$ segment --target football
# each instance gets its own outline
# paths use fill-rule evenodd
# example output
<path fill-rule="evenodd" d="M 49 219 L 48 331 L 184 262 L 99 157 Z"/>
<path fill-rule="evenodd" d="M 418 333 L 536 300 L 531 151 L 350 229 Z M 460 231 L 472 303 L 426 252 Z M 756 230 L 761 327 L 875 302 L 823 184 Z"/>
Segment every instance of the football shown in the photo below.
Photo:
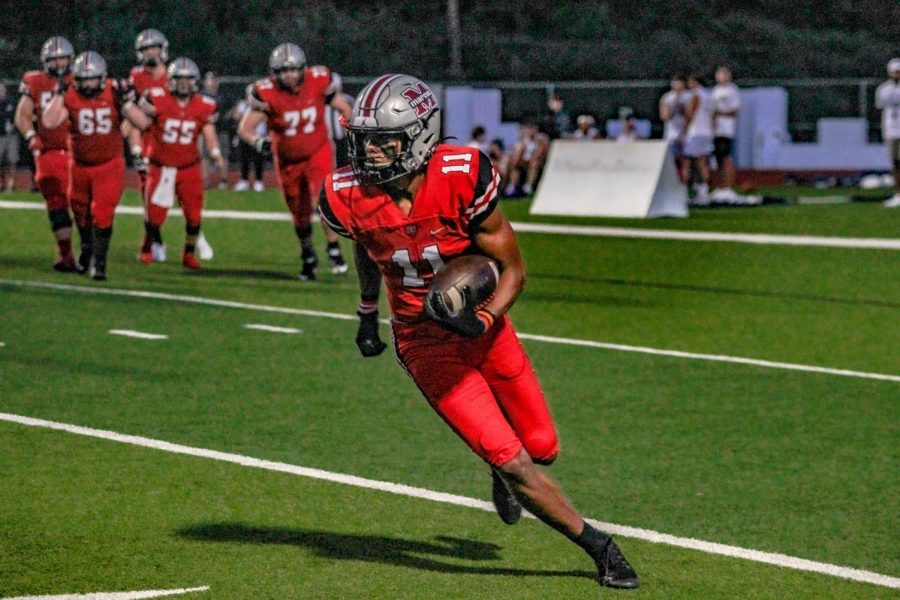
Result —
<path fill-rule="evenodd" d="M 428 294 L 428 301 L 430 305 L 431 296 L 437 294 L 441 295 L 449 317 L 456 317 L 465 306 L 467 297 L 471 298 L 474 307 L 480 306 L 490 299 L 496 288 L 499 278 L 499 268 L 495 261 L 483 255 L 464 255 L 456 258 L 448 262 L 435 276 Z M 467 295 L 467 288 L 472 291 Z"/>

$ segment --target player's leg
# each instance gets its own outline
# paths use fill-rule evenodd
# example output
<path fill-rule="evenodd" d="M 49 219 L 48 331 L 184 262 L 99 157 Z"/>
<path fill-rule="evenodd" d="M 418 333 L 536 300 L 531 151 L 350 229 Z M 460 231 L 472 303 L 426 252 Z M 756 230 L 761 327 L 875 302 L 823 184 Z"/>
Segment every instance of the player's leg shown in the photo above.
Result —
<path fill-rule="evenodd" d="M 308 178 L 309 196 L 312 207 L 310 212 L 314 213 L 318 207 L 319 199 L 325 178 L 334 169 L 334 150 L 331 144 L 325 144 L 310 158 L 308 166 Z M 348 273 L 348 266 L 343 256 L 339 241 L 339 237 L 328 225 L 325 221 L 321 219 L 321 225 L 327 241 L 327 253 L 330 269 L 333 274 L 342 275 Z"/>
<path fill-rule="evenodd" d="M 311 221 L 312 209 L 309 199 L 309 189 L 306 181 L 305 162 L 300 163 L 286 163 L 277 165 L 279 178 L 285 200 L 293 220 L 295 232 L 299 242 L 301 251 L 301 268 L 298 278 L 303 281 L 311 281 L 316 279 L 316 271 L 318 264 L 318 259 L 313 246 Z"/>
<path fill-rule="evenodd" d="M 890 208 L 895 208 L 900 207 L 900 139 L 886 140 L 889 153 L 889 158 L 893 166 L 894 184 L 894 195 L 884 202 L 884 206 Z"/>
<path fill-rule="evenodd" d="M 64 152 L 54 150 L 40 154 L 35 159 L 35 180 L 41 193 L 45 200 L 52 231 L 56 241 L 58 252 L 58 259 L 53 269 L 64 272 L 75 272 L 80 270 L 72 252 L 72 222 L 68 208 L 67 190 L 68 186 L 68 155 Z"/>
<path fill-rule="evenodd" d="M 123 193 L 125 166 L 123 158 L 118 157 L 101 165 L 90 167 L 91 209 L 94 224 L 93 235 L 94 240 L 92 266 L 92 279 L 100 281 L 107 280 L 107 258 L 113 230 L 114 213 Z"/>
<path fill-rule="evenodd" d="M 151 163 L 147 168 L 142 186 L 142 192 L 145 216 L 144 224 L 145 232 L 140 250 L 139 257 L 140 262 L 148 265 L 155 261 L 164 262 L 164 251 L 161 241 L 161 230 L 167 218 L 168 208 L 151 202 L 161 182 L 162 176 L 162 170 L 160 166 Z"/>
<path fill-rule="evenodd" d="M 80 254 L 78 260 L 80 273 L 88 273 L 93 252 L 93 226 L 90 208 L 90 184 L 89 175 L 86 167 L 77 165 L 69 158 L 69 181 L 67 195 L 69 205 L 79 232 L 81 244 Z"/>
<path fill-rule="evenodd" d="M 179 169 L 176 181 L 176 193 L 181 203 L 185 219 L 185 240 L 182 263 L 185 268 L 198 271 L 202 266 L 195 256 L 195 250 L 201 227 L 202 210 L 204 201 L 204 179 L 198 165 L 184 169 Z"/>

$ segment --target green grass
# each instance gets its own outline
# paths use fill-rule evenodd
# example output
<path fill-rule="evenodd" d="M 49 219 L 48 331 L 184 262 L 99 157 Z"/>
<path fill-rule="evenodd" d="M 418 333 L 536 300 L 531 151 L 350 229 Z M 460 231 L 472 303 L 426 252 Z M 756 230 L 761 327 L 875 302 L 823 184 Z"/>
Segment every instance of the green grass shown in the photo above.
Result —
<path fill-rule="evenodd" d="M 597 596 L 588 560 L 563 538 L 531 520 L 509 529 L 488 513 L 0 422 L 0 596 L 210 586 L 216 598 L 482 598 L 572 598 Z M 564 452 L 551 471 L 579 509 L 592 518 L 899 576 L 898 383 L 527 342 L 558 423 Z M 0 410 L 487 499 L 489 480 L 484 467 L 434 414 L 389 355 L 363 361 L 353 344 L 354 322 L 150 300 L 0 285 Z M 895 252 L 523 234 L 520 238 L 530 269 L 529 283 L 512 316 L 523 332 L 900 375 L 900 265 Z M 0 277 L 165 292 L 351 314 L 356 304 L 355 280 L 324 275 L 313 285 L 293 280 L 298 261 L 290 224 L 210 219 L 204 227 L 218 254 L 205 273 L 187 276 L 173 263 L 143 267 L 134 260 L 141 218 L 118 216 L 107 285 L 51 272 L 52 247 L 43 212 L 2 210 L 0 214 Z M 622 543 L 643 579 L 637 598 L 896 598 L 885 588 L 632 540 Z M 713 228 L 713 214 L 724 231 L 743 231 L 749 214 L 774 224 L 770 210 L 797 210 L 779 222 L 792 234 L 838 226 L 836 207 L 850 212 L 847 236 L 882 237 L 886 218 L 875 204 L 710 210 L 682 223 Z M 209 206 L 255 210 L 281 210 L 275 194 L 221 194 L 211 194 Z M 113 327 L 169 334 L 167 341 L 144 341 L 107 335 Z M 297 337 L 246 330 L 245 322 L 303 328 Z M 173 252 L 184 221 L 173 218 L 164 233 Z"/>

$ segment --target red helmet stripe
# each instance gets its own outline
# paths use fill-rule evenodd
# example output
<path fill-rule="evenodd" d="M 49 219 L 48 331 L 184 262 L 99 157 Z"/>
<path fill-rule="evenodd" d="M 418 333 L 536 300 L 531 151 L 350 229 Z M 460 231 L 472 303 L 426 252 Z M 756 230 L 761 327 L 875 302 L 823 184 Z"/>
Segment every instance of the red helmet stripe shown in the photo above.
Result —
<path fill-rule="evenodd" d="M 393 79 L 400 75 L 389 74 L 381 77 L 373 84 L 361 105 L 363 111 L 363 116 L 369 117 L 375 108 L 374 105 L 386 85 Z"/>

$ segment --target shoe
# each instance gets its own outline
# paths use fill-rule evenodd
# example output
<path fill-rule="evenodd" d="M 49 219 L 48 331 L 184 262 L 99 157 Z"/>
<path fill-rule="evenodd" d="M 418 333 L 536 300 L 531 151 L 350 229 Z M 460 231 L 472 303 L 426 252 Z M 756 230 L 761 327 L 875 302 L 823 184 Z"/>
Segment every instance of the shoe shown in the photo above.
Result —
<path fill-rule="evenodd" d="M 202 265 L 198 259 L 192 254 L 184 254 L 182 260 L 182 264 L 184 268 L 191 270 L 202 270 Z"/>
<path fill-rule="evenodd" d="M 92 248 L 89 246 L 82 246 L 82 248 L 78 260 L 77 269 L 79 274 L 84 274 L 88 272 L 92 255 Z"/>
<path fill-rule="evenodd" d="M 302 257 L 302 267 L 298 277 L 302 281 L 316 281 L 316 271 L 318 264 L 318 259 L 315 253 L 311 253 Z"/>
<path fill-rule="evenodd" d="M 165 245 L 157 242 L 153 242 L 151 246 L 151 252 L 153 261 L 161 263 L 166 261 L 167 258 L 166 247 Z"/>
<path fill-rule="evenodd" d="M 522 507 L 496 469 L 492 469 L 492 499 L 496 510 L 502 521 L 508 525 L 512 525 L 516 523 L 520 520 L 522 512 Z"/>
<path fill-rule="evenodd" d="M 148 265 L 152 264 L 153 260 L 153 256 L 152 252 L 148 251 L 148 252 L 141 251 L 138 256 L 138 260 L 143 264 Z"/>
<path fill-rule="evenodd" d="M 204 233 L 201 230 L 196 241 L 196 248 L 201 260 L 208 261 L 213 259 L 214 255 L 213 249 L 205 237 Z"/>
<path fill-rule="evenodd" d="M 225 190 L 229 189 L 227 184 L 224 180 L 220 180 L 217 185 L 217 189 L 220 190 Z"/>
<path fill-rule="evenodd" d="M 255 181 L 253 184 L 253 190 L 256 192 L 260 192 L 264 191 L 265 187 L 262 181 Z"/>
<path fill-rule="evenodd" d="M 522 193 L 525 195 L 530 195 L 533 193 L 533 189 L 531 185 L 525 183 L 522 187 Z"/>
<path fill-rule="evenodd" d="M 241 192 L 249 190 L 250 184 L 248 180 L 241 179 L 234 186 L 233 190 L 237 192 Z"/>
<path fill-rule="evenodd" d="M 593 558 L 598 568 L 598 582 L 605 587 L 624 589 L 633 589 L 639 587 L 639 580 L 637 574 L 625 558 L 617 544 L 611 538 L 598 556 Z"/>
<path fill-rule="evenodd" d="M 107 281 L 107 276 L 105 270 L 98 269 L 95 267 L 91 267 L 91 271 L 90 275 L 93 280 L 98 281 Z"/>
<path fill-rule="evenodd" d="M 900 207 L 900 193 L 896 193 L 896 194 L 884 202 L 883 205 L 888 208 L 893 208 Z"/>
<path fill-rule="evenodd" d="M 53 269 L 56 271 L 65 273 L 78 272 L 78 266 L 76 263 L 73 255 L 70 254 L 64 257 L 60 257 L 57 262 L 53 265 Z"/>
<path fill-rule="evenodd" d="M 349 268 L 344 259 L 340 247 L 328 248 L 327 254 L 332 273 L 336 275 L 342 275 L 347 273 Z"/>
<path fill-rule="evenodd" d="M 516 191 L 516 186 L 512 184 L 509 184 L 505 189 L 503 194 L 507 197 L 511 197 L 515 195 Z"/>

